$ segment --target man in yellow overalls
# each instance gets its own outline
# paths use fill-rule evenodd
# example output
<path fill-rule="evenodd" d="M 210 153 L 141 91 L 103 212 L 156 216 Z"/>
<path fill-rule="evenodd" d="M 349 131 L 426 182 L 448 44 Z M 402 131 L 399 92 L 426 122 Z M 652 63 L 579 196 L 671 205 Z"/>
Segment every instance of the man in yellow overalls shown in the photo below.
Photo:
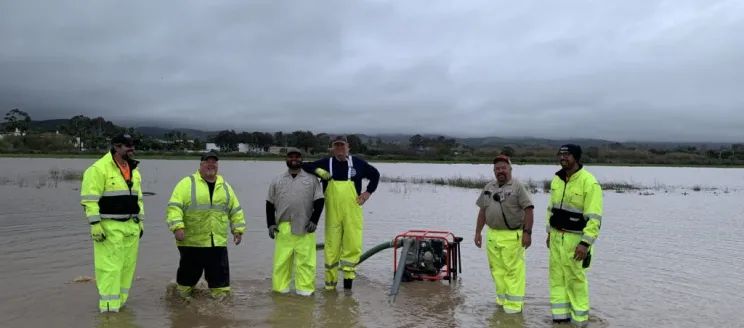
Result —
<path fill-rule="evenodd" d="M 350 156 L 348 142 L 346 136 L 337 136 L 332 141 L 333 156 L 312 162 L 304 162 L 302 167 L 306 172 L 315 174 L 322 179 L 326 202 L 325 207 L 325 244 L 324 248 L 325 266 L 325 289 L 330 290 L 335 290 L 338 279 L 338 266 L 343 270 L 344 288 L 351 289 L 353 280 L 356 276 L 356 266 L 360 259 L 362 252 L 363 230 L 363 217 L 362 206 L 376 189 L 381 175 L 377 169 L 366 161 L 356 156 Z M 366 191 L 362 192 L 362 179 L 369 179 Z"/>
<path fill-rule="evenodd" d="M 487 255 L 496 293 L 496 303 L 502 307 L 506 313 L 522 313 L 526 283 L 526 275 L 525 254 L 526 250 L 531 244 L 531 237 L 533 221 L 533 206 L 531 193 L 523 182 L 512 178 L 512 169 L 509 157 L 500 154 L 493 161 L 493 170 L 496 179 L 485 186 L 475 202 L 479 209 L 475 234 L 475 244 L 479 249 L 482 244 L 482 229 L 487 225 L 486 238 Z"/>
<path fill-rule="evenodd" d="M 603 200 L 602 189 L 595 177 L 580 164 L 582 152 L 579 145 L 568 144 L 559 147 L 558 156 L 562 169 L 557 172 L 551 183 L 550 199 L 547 216 L 547 236 L 546 244 L 549 249 L 549 275 L 552 316 L 554 323 L 571 322 L 578 327 L 586 326 L 588 322 L 590 305 L 586 272 L 591 264 L 593 247 L 600 229 L 603 212 Z"/>
<path fill-rule="evenodd" d="M 218 158 L 216 154 L 209 152 L 202 156 L 199 171 L 180 180 L 173 190 L 167 209 L 166 224 L 174 234 L 180 258 L 176 281 L 182 297 L 189 298 L 192 294 L 193 289 L 203 274 L 214 299 L 222 299 L 230 293 L 230 277 L 227 244 L 227 234 L 228 226 L 233 235 L 234 244 L 239 245 L 246 227 L 243 210 L 233 189 L 218 172 Z"/>
<path fill-rule="evenodd" d="M 270 184 L 266 201 L 266 210 L 267 226 L 270 238 L 275 239 L 272 282 L 273 291 L 281 293 L 289 293 L 292 276 L 292 268 L 296 266 L 295 290 L 298 295 L 309 296 L 315 292 L 316 260 L 316 243 L 315 232 L 325 201 L 321 184 L 317 177 L 302 170 L 302 152 L 294 147 L 287 150 L 286 163 L 288 170 L 275 178 Z"/>
<path fill-rule="evenodd" d="M 138 256 L 139 241 L 144 231 L 144 207 L 141 188 L 141 177 L 138 167 L 139 162 L 131 158 L 135 150 L 133 138 L 126 133 L 112 137 L 113 148 L 84 172 L 80 192 L 82 205 L 91 229 L 91 236 L 94 242 L 94 259 L 96 284 L 99 292 L 99 311 L 104 312 L 118 312 L 125 304 L 128 298 L 134 275 Z"/>

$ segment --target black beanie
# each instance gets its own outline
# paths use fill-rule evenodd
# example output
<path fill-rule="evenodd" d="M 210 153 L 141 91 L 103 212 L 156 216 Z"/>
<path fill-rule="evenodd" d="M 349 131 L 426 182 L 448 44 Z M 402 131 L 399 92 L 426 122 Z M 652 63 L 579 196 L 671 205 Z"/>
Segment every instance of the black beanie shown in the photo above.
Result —
<path fill-rule="evenodd" d="M 577 162 L 581 160 L 582 150 L 580 146 L 579 145 L 571 144 L 565 144 L 560 147 L 558 152 L 560 153 L 563 152 L 567 152 L 571 154 L 576 160 Z"/>

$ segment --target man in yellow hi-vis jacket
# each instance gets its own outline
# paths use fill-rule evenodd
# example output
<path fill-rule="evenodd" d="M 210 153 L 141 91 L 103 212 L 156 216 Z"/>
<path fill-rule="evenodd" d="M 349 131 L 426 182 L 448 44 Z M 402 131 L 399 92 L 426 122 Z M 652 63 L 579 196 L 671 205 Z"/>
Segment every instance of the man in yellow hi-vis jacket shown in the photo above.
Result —
<path fill-rule="evenodd" d="M 586 272 L 591 264 L 594 243 L 598 236 L 603 213 L 603 198 L 601 186 L 592 174 L 586 170 L 580 162 L 582 151 L 578 145 L 569 144 L 560 147 L 558 154 L 561 167 L 552 181 L 547 216 L 547 230 L 548 236 L 546 242 L 549 252 L 550 303 L 554 322 L 571 322 L 580 328 L 588 323 L 590 305 Z"/>
<path fill-rule="evenodd" d="M 218 172 L 218 158 L 216 154 L 209 152 L 202 156 L 199 171 L 184 178 L 175 186 L 168 205 L 166 223 L 175 236 L 176 244 L 180 254 L 180 260 L 177 272 L 177 286 L 182 296 L 188 298 L 203 274 L 214 298 L 221 299 L 228 295 L 230 291 L 229 265 L 227 245 L 227 234 L 228 226 L 233 235 L 235 245 L 240 244 L 245 228 L 244 214 L 236 195 L 231 187 Z"/>
<path fill-rule="evenodd" d="M 281 293 L 289 293 L 292 276 L 292 270 L 295 266 L 295 290 L 298 295 L 309 296 L 315 292 L 316 262 L 316 243 L 315 232 L 325 201 L 321 185 L 317 177 L 302 170 L 302 152 L 294 147 L 287 150 L 286 163 L 288 170 L 275 178 L 269 186 L 266 202 L 266 219 L 270 238 L 275 239 L 275 245 L 273 263 L 272 286 L 273 291 Z"/>
<path fill-rule="evenodd" d="M 345 289 L 351 289 L 353 280 L 356 276 L 356 267 L 362 254 L 363 228 L 363 216 L 362 207 L 376 189 L 380 178 L 379 171 L 366 161 L 356 156 L 350 156 L 348 142 L 346 136 L 337 136 L 332 141 L 333 156 L 312 162 L 304 162 L 302 168 L 307 172 L 319 176 L 322 180 L 326 202 L 325 207 L 325 243 L 324 247 L 325 267 L 325 290 L 335 290 L 337 283 L 339 265 L 343 271 L 343 284 Z M 366 191 L 362 192 L 362 182 L 365 178 L 369 180 Z"/>
<path fill-rule="evenodd" d="M 95 278 L 99 294 L 99 311 L 104 312 L 118 312 L 125 304 L 128 298 L 136 267 L 139 243 L 144 231 L 144 207 L 141 189 L 141 177 L 138 167 L 139 162 L 131 158 L 135 150 L 133 138 L 126 133 L 112 138 L 113 149 L 84 171 L 80 192 L 82 205 L 91 228 L 91 236 L 94 241 Z"/>

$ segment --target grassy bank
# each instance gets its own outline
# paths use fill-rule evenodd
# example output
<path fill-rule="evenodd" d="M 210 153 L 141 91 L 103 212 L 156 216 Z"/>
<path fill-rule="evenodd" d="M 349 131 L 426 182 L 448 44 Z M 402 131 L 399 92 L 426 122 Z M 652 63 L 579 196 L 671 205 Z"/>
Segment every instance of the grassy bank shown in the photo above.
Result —
<path fill-rule="evenodd" d="M 384 182 L 399 183 L 426 184 L 444 186 L 448 186 L 471 189 L 482 189 L 487 184 L 493 180 L 493 178 L 482 177 L 478 178 L 460 177 L 434 178 L 408 177 L 404 177 L 382 176 L 380 180 Z M 628 182 L 618 181 L 600 181 L 603 190 L 609 190 L 617 192 L 651 190 L 666 190 L 671 188 L 662 185 L 648 186 Z M 530 189 L 533 193 L 540 192 L 550 192 L 551 180 L 547 179 L 543 180 L 529 180 L 521 180 L 527 184 Z M 694 186 L 690 188 L 694 191 L 699 191 L 703 189 L 699 186 Z"/>
<path fill-rule="evenodd" d="M 491 164 L 491 157 L 464 157 L 457 159 L 446 159 L 423 157 L 373 156 L 359 155 L 372 163 L 400 163 L 445 164 Z M 666 163 L 645 163 L 616 161 L 611 163 L 603 162 L 592 162 L 584 163 L 588 166 L 606 166 L 615 167 L 619 166 L 632 167 L 696 167 L 719 168 L 744 168 L 744 165 L 716 164 Z M 0 157 L 13 158 L 52 158 L 56 159 L 75 158 L 95 159 L 101 157 L 102 153 L 79 153 L 59 152 L 57 153 L 0 153 Z M 140 160 L 198 160 L 200 153 L 137 153 L 135 157 Z M 219 155 L 221 160 L 251 161 L 283 161 L 284 157 L 280 155 L 252 155 L 240 153 L 228 153 Z M 512 162 L 516 165 L 546 165 L 559 166 L 556 160 L 521 160 L 515 157 Z M 322 158 L 322 156 L 313 155 L 305 158 L 306 162 Z"/>

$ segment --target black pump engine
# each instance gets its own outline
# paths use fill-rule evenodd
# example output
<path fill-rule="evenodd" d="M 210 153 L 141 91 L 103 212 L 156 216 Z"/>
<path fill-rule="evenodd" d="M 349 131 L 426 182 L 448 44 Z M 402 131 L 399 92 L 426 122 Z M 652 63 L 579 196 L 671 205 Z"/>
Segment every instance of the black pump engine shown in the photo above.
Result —
<path fill-rule="evenodd" d="M 447 256 L 446 252 L 449 248 L 446 242 L 440 239 L 418 239 L 414 241 L 406 255 L 405 270 L 402 281 L 424 280 L 428 277 L 434 277 L 439 275 L 442 269 L 447 263 Z"/>

